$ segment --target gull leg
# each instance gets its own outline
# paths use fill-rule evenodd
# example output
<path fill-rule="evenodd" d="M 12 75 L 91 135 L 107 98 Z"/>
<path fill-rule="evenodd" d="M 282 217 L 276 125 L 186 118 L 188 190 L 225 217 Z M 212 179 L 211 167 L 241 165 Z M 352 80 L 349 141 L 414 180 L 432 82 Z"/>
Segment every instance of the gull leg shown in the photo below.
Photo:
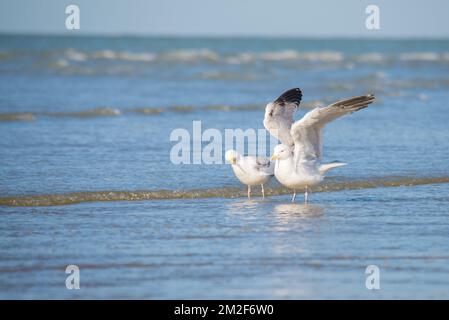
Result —
<path fill-rule="evenodd" d="M 251 187 L 252 186 L 248 185 L 248 199 L 251 199 Z"/>
<path fill-rule="evenodd" d="M 305 187 L 304 202 L 307 203 L 308 201 L 308 186 Z"/>
<path fill-rule="evenodd" d="M 261 188 L 262 194 L 263 199 L 265 199 L 265 195 L 264 186 L 265 185 L 261 184 Z"/>
<path fill-rule="evenodd" d="M 292 189 L 294 190 L 292 200 L 291 202 L 293 202 L 291 203 L 295 202 L 296 194 L 296 189 Z"/>

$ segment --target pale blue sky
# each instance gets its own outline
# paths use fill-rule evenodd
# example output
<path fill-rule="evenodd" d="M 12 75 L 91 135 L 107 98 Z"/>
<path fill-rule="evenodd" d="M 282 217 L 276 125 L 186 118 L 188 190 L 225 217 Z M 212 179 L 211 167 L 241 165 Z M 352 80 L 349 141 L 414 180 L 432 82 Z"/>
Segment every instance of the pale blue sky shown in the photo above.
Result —
<path fill-rule="evenodd" d="M 0 33 L 33 33 L 110 34 L 167 35 L 185 36 L 189 35 L 230 36 L 343 36 L 354 37 L 358 36 L 369 37 L 449 37 L 449 0 L 339 0 L 304 0 L 225 0 L 62 0 L 0 0 Z M 68 32 L 65 28 L 65 7 L 70 4 L 78 4 L 81 12 L 81 30 Z M 370 31 L 365 28 L 365 7 L 369 4 L 377 4 L 380 8 L 381 31 Z"/>

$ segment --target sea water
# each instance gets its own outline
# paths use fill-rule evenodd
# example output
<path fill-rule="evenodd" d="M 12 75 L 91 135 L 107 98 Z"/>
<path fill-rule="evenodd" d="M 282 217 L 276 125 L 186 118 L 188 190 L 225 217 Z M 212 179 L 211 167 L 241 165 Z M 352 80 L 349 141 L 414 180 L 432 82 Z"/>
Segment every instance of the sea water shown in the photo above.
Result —
<path fill-rule="evenodd" d="M 449 40 L 278 39 L 240 38 L 53 37 L 0 35 L 0 297 L 5 298 L 255 298 L 449 298 L 448 266 L 449 262 L 449 123 Z M 227 164 L 172 164 L 170 133 L 178 127 L 191 131 L 193 121 L 201 120 L 203 129 L 263 129 L 264 106 L 293 86 L 303 89 L 303 102 L 295 117 L 299 118 L 311 108 L 356 95 L 374 93 L 378 101 L 368 108 L 327 125 L 324 132 L 324 161 L 344 161 L 348 166 L 331 171 L 322 186 L 312 189 L 309 205 L 290 203 L 289 190 L 281 189 L 274 179 L 267 188 L 270 198 L 261 201 L 257 187 L 251 201 L 245 199 L 245 190 Z M 67 265 L 79 266 L 81 290 L 66 289 Z M 377 265 L 380 275 L 380 289 L 370 290 L 366 287 L 368 265 Z"/>

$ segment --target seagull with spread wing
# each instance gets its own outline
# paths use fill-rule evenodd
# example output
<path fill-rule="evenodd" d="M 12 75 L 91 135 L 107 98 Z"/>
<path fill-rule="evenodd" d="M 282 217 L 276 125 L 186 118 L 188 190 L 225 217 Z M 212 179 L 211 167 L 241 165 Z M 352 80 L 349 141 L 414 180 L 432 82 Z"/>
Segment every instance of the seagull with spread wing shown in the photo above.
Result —
<path fill-rule="evenodd" d="M 293 190 L 292 202 L 295 202 L 296 190 L 300 188 L 305 188 L 305 203 L 308 199 L 308 187 L 318 184 L 322 181 L 326 172 L 331 169 L 346 165 L 340 162 L 321 164 L 322 150 L 322 128 L 328 123 L 340 117 L 365 108 L 375 100 L 374 95 L 364 95 L 338 101 L 324 107 L 318 107 L 305 114 L 302 119 L 294 122 L 293 117 L 295 111 L 299 106 L 303 94 L 298 87 L 284 92 L 276 101 L 269 103 L 266 107 L 264 122 L 265 128 L 282 143 L 274 148 L 274 152 L 270 160 L 275 161 L 274 174 L 280 183 Z"/>

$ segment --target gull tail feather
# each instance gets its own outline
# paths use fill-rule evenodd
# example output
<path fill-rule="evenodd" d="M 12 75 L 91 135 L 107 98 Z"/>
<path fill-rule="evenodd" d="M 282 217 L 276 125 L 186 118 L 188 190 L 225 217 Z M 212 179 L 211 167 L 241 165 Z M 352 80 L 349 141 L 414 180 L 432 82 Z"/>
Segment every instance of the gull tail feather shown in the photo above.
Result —
<path fill-rule="evenodd" d="M 324 164 L 319 167 L 319 171 L 321 174 L 325 174 L 328 171 L 334 168 L 335 168 L 347 165 L 347 163 L 337 162 L 331 162 L 333 163 Z"/>

